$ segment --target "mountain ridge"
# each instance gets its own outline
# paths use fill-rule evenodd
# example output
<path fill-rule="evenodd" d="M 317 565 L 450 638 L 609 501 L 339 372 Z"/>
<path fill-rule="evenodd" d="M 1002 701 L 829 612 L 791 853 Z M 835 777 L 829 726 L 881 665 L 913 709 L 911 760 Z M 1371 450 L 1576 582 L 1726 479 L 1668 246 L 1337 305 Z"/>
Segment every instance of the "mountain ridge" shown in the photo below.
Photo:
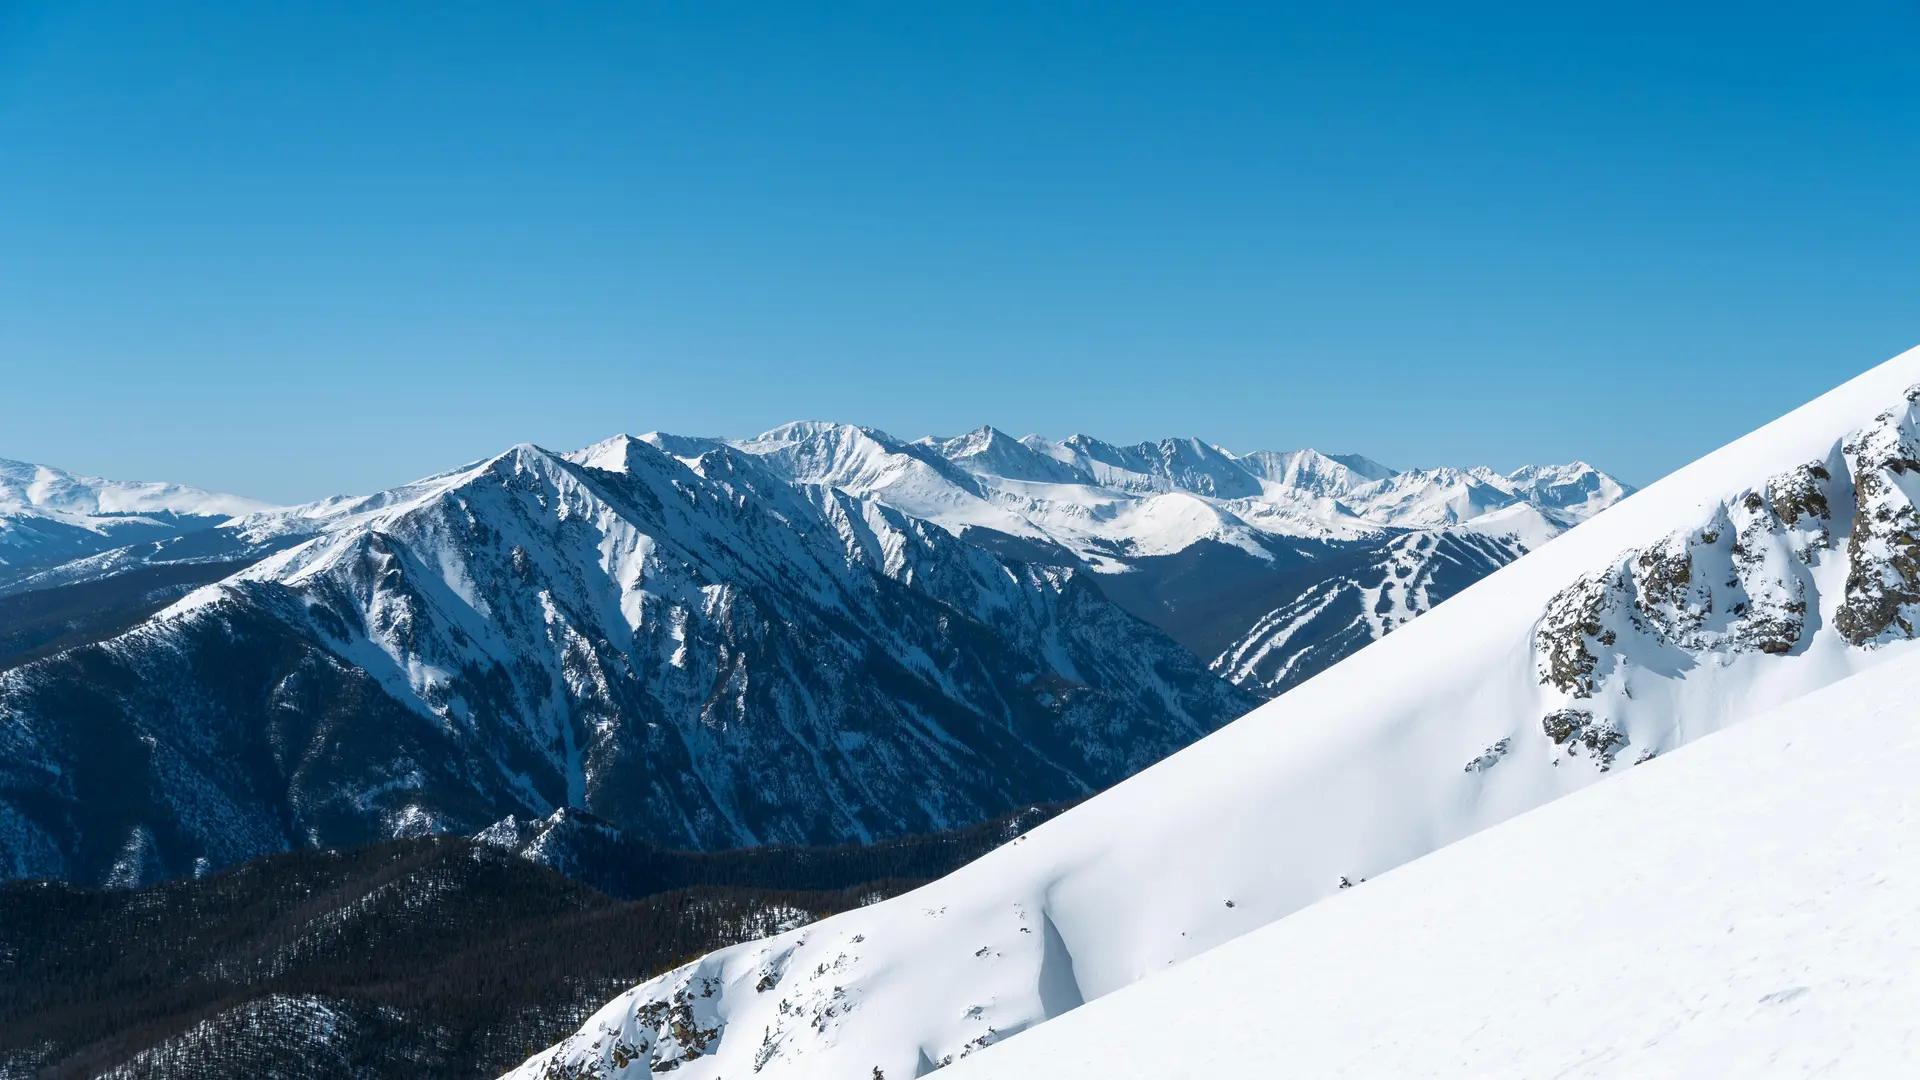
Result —
<path fill-rule="evenodd" d="M 131 883 L 218 866 L 266 850 L 480 828 L 501 818 L 582 806 L 662 845 L 692 847 L 860 840 L 963 825 L 1023 805 L 1081 798 L 1126 776 L 1391 630 L 1529 545 L 1367 525 L 1360 540 L 1328 540 L 1250 524 L 1243 505 L 1171 486 L 1178 480 L 1225 493 L 1266 482 L 1195 439 L 1114 449 L 1083 438 L 1070 450 L 1141 491 L 1011 480 L 965 467 L 983 447 L 1045 472 L 1031 447 L 988 430 L 945 449 L 847 425 L 800 422 L 739 442 L 666 435 L 620 436 L 563 454 L 527 444 L 386 491 L 246 514 L 189 536 L 90 556 L 31 575 L 23 594 L 49 612 L 0 658 L 0 871 Z M 1338 595 L 1314 625 L 1277 634 L 1262 614 L 1316 582 Z M 125 608 L 76 621 L 64 596 L 92 602 L 126 582 Z M 1325 475 L 1319 456 L 1288 459 Z"/>

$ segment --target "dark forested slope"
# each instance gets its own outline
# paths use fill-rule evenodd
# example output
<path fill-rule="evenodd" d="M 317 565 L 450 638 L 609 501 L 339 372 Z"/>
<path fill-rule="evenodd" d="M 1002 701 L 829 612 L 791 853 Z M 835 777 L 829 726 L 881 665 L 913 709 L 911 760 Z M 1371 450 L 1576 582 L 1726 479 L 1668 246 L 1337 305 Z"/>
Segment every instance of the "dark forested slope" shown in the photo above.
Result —
<path fill-rule="evenodd" d="M 264 857 L 203 879 L 173 881 L 137 890 L 81 889 L 54 882 L 17 882 L 0 887 L 0 1076 L 305 1077 L 493 1074 L 578 1025 L 597 1004 L 629 986 L 713 948 L 780 930 L 905 890 L 978 856 L 1051 812 L 1031 811 L 990 825 L 876 845 L 690 853 L 651 850 L 589 822 L 543 823 L 547 852 L 583 827 L 595 840 L 596 880 L 627 895 L 612 896 L 530 860 L 528 846 L 442 837 L 400 841 L 349 851 L 304 851 Z"/>

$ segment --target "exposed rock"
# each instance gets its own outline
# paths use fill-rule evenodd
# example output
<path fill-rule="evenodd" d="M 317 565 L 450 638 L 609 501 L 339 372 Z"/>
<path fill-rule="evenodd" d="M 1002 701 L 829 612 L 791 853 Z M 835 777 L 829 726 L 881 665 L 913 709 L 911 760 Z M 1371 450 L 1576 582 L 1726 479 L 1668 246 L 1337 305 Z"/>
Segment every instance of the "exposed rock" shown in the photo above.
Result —
<path fill-rule="evenodd" d="M 1617 602 L 1617 590 L 1612 587 L 1612 575 L 1584 576 L 1551 598 L 1536 637 L 1536 651 L 1540 656 L 1542 681 L 1579 697 L 1590 696 L 1596 688 L 1598 659 L 1590 644 L 1609 634 L 1602 617 Z"/>
<path fill-rule="evenodd" d="M 1770 481 L 1767 490 L 1768 503 L 1776 516 L 1788 526 L 1795 526 L 1804 518 L 1830 521 L 1831 511 L 1826 487 L 1832 478 L 1830 471 L 1821 463 L 1808 463 Z"/>
<path fill-rule="evenodd" d="M 1854 469 L 1855 510 L 1848 545 L 1850 565 L 1844 599 L 1835 614 L 1834 627 L 1854 646 L 1875 645 L 1890 633 L 1910 639 L 1915 633 L 1911 608 L 1920 602 L 1920 511 L 1916 511 L 1907 476 L 1920 470 L 1920 448 L 1913 439 L 1914 409 L 1911 402 L 1906 410 L 1881 415 L 1877 424 L 1844 447 Z"/>
<path fill-rule="evenodd" d="M 1714 592 L 1710 581 L 1696 578 L 1694 571 L 1694 552 L 1696 547 L 1714 547 L 1721 539 L 1721 530 L 1710 528 L 1697 533 L 1677 533 L 1641 552 L 1630 564 L 1635 610 L 1655 632 L 1669 640 L 1680 641 L 1699 631 L 1714 612 Z"/>
<path fill-rule="evenodd" d="M 1591 712 L 1583 709 L 1562 709 L 1549 713 L 1543 720 L 1543 729 L 1548 738 L 1556 745 L 1562 745 L 1576 737 L 1591 723 L 1593 718 Z"/>
<path fill-rule="evenodd" d="M 1483 772 L 1489 769 L 1509 752 L 1511 740 L 1507 738 L 1502 738 L 1491 745 L 1478 756 L 1468 762 L 1463 770 L 1469 773 Z"/>
<path fill-rule="evenodd" d="M 1616 750 L 1627 742 L 1625 734 L 1606 722 L 1590 724 L 1580 735 L 1580 742 L 1590 751 L 1604 759 L 1610 760 Z"/>
<path fill-rule="evenodd" d="M 1554 711 L 1543 718 L 1542 727 L 1548 738 L 1557 746 L 1564 746 L 1571 755 L 1583 746 L 1596 758 L 1602 771 L 1609 768 L 1614 756 L 1628 741 L 1626 734 L 1609 721 L 1596 719 L 1589 710 L 1568 708 Z"/>
<path fill-rule="evenodd" d="M 1612 566 L 1584 576 L 1549 600 L 1534 642 L 1541 681 L 1577 698 L 1594 697 L 1611 667 L 1610 659 L 1624 636 L 1650 648 L 1678 650 L 1687 654 L 1757 652 L 1779 656 L 1793 652 L 1803 638 L 1813 601 L 1808 567 L 1831 545 L 1831 495 L 1842 487 L 1825 464 L 1804 464 L 1767 482 L 1767 497 L 1751 491 L 1714 508 L 1706 524 L 1622 553 Z M 1920 598 L 1920 536 L 1903 531 L 1908 548 L 1890 564 L 1896 586 L 1874 594 L 1874 578 L 1860 583 L 1862 625 L 1896 616 L 1901 605 Z"/>

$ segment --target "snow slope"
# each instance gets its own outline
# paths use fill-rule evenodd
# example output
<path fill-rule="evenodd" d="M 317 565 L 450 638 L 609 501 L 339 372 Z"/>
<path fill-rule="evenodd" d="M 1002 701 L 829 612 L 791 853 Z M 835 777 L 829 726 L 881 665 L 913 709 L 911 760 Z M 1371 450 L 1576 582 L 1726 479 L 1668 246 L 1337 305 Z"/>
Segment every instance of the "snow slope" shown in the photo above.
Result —
<path fill-rule="evenodd" d="M 1913 795 L 1920 764 L 1920 655 L 1910 652 L 1622 776 L 1482 832 L 1120 992 L 954 1068 L 952 1080 L 1158 1080 L 1174 1076 L 1683 1077 L 1716 1076 L 1909 1076 L 1920 1051 L 1920 940 L 1910 921 L 1920 902 L 1920 807 Z"/>
<path fill-rule="evenodd" d="M 705 957 L 616 998 L 574 1036 L 525 1063 L 518 1077 L 799 1076 L 911 1077 L 971 1054 L 1332 895 L 1344 879 L 1365 879 L 1588 785 L 1615 771 L 1909 651 L 1920 611 L 1920 350 L 1902 355 L 1671 476 L 1464 591 L 1443 606 L 1186 750 L 935 884 L 886 903 Z M 1598 848 L 1614 839 L 1589 833 L 1565 842 Z"/>

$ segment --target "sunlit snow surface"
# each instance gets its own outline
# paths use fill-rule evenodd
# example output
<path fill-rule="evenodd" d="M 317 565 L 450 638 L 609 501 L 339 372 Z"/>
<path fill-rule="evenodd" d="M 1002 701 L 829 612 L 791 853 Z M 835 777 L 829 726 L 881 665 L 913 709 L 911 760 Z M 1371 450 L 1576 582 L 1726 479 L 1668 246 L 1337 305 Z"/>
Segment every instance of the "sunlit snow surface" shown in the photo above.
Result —
<path fill-rule="evenodd" d="M 1855 543 L 1856 515 L 1873 529 L 1920 521 L 1913 502 L 1920 485 L 1920 350 L 1898 358 L 1637 494 L 1241 720 L 945 879 L 911 894 L 774 938 L 720 951 L 617 998 L 568 1040 L 528 1061 L 518 1076 L 722 1077 L 913 1076 L 976 1052 L 1338 893 L 1342 881 L 1367 879 L 1757 713 L 1908 653 L 1920 603 L 1901 603 L 1896 536 Z M 1568 851 L 1599 862 L 1637 837 L 1605 820 L 1583 820 L 1562 838 Z M 1156 1026 L 1168 1046 L 1207 1046 L 1249 986 L 1210 987 L 1219 1023 Z M 1282 963 L 1259 985 L 1276 985 L 1290 974 Z"/>
<path fill-rule="evenodd" d="M 1920 775 L 1920 657 L 1911 653 L 1592 788 L 1469 838 L 1104 999 L 953 1068 L 952 1080 L 1165 1080 L 1176 1077 L 1502 1077 L 1913 1076 L 1920 1052 L 1920 806 L 1914 779 Z"/>
<path fill-rule="evenodd" d="M 75 474 L 50 466 L 0 459 L 0 586 L 37 569 L 131 545 L 158 543 L 266 508 L 264 503 L 171 483 L 117 481 Z"/>
<path fill-rule="evenodd" d="M 107 515 L 176 514 L 228 518 L 266 509 L 266 503 L 171 483 L 110 480 L 70 473 L 54 467 L 0 459 L 0 510 L 36 510 L 44 513 L 85 517 Z"/>

